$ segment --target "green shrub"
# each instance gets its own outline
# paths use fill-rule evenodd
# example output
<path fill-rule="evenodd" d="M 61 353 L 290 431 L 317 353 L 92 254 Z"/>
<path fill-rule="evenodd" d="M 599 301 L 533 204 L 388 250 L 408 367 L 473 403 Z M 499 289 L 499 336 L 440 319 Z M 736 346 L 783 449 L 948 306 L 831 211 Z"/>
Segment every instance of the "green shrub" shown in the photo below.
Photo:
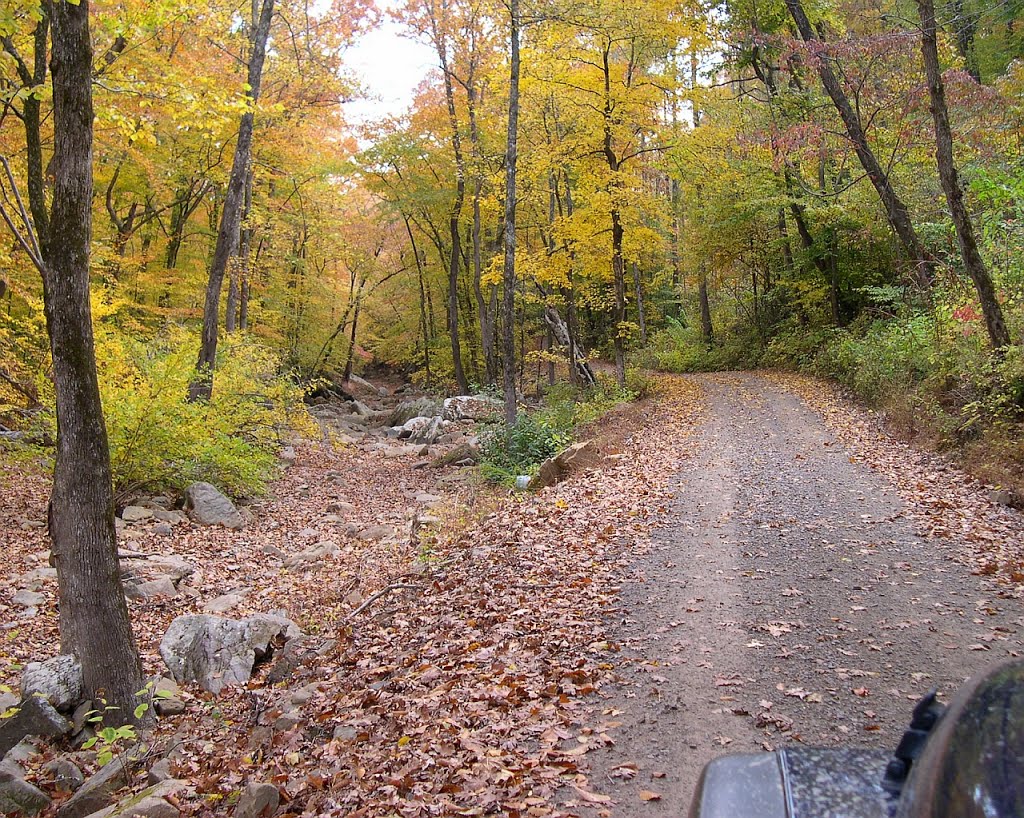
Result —
<path fill-rule="evenodd" d="M 181 490 L 195 480 L 205 480 L 236 496 L 252 496 L 263 491 L 276 463 L 275 454 L 282 430 L 305 422 L 301 389 L 278 372 L 279 360 L 268 350 L 241 335 L 228 336 L 219 343 L 213 398 L 208 402 L 190 403 L 185 399 L 198 347 L 198 338 L 175 327 L 146 345 L 107 323 L 97 325 L 97 361 L 109 439 L 115 492 L 122 498 L 139 491 Z"/>
<path fill-rule="evenodd" d="M 567 429 L 553 424 L 549 420 L 534 414 L 519 414 L 514 426 L 494 425 L 482 434 L 482 471 L 487 479 L 502 482 L 513 479 L 518 475 L 535 473 L 540 463 L 552 456 L 571 442 L 571 435 Z"/>

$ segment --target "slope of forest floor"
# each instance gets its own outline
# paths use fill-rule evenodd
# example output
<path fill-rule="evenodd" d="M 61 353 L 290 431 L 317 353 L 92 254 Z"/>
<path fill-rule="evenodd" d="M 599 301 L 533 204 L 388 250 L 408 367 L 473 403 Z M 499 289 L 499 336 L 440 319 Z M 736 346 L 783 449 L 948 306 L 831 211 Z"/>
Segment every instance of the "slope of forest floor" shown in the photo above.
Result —
<path fill-rule="evenodd" d="M 165 671 L 156 649 L 169 621 L 233 590 L 243 590 L 228 616 L 277 611 L 295 620 L 310 637 L 293 667 L 268 666 L 246 685 L 215 697 L 187 686 L 185 713 L 159 721 L 148 762 L 169 754 L 171 774 L 187 784 L 177 801 L 183 815 L 227 815 L 246 782 L 271 782 L 281 790 L 281 815 L 647 815 L 684 813 L 699 766 L 718 753 L 780 746 L 787 742 L 892 745 L 915 697 L 934 684 L 947 693 L 979 665 L 1022 651 L 1020 516 L 990 501 L 983 487 L 941 462 L 892 441 L 873 420 L 820 382 L 777 375 L 726 375 L 663 378 L 656 397 L 617 409 L 583 432 L 602 444 L 602 467 L 531 495 L 482 487 L 473 469 L 416 467 L 416 459 L 308 441 L 242 532 L 178 525 L 171 539 L 143 529 L 130 546 L 141 552 L 174 552 L 201 566 L 189 582 L 197 595 L 129 602 L 147 672 Z M 45 479 L 12 462 L 5 467 L 0 529 L 8 590 L 0 590 L 0 682 L 15 682 L 18 664 L 58 652 L 54 583 L 46 579 L 37 615 L 18 620 L 12 579 L 46 564 Z M 284 567 L 284 559 L 327 537 L 340 543 L 339 552 L 306 569 Z M 44 762 L 69 748 L 44 745 L 29 765 L 34 782 L 53 792 Z M 388 526 L 396 535 L 368 541 L 344 533 L 368 525 Z"/>
<path fill-rule="evenodd" d="M 665 501 L 664 485 L 686 447 L 699 401 L 696 385 L 670 378 L 658 399 L 620 407 L 584 431 L 598 441 L 605 457 L 602 468 L 534 494 L 512 494 L 481 485 L 474 468 L 417 468 L 418 459 L 311 441 L 297 447 L 297 460 L 273 486 L 271 496 L 250 508 L 255 517 L 242 532 L 182 524 L 169 539 L 143 527 L 129 543 L 139 553 L 174 553 L 200 566 L 187 582 L 194 595 L 129 602 L 147 674 L 166 672 L 157 651 L 161 636 L 174 616 L 202 612 L 206 603 L 231 591 L 242 591 L 229 616 L 275 611 L 291 618 L 312 638 L 290 674 L 264 669 L 245 688 L 227 689 L 217 698 L 189 686 L 185 714 L 160 721 L 149 762 L 169 752 L 172 775 L 189 784 L 178 800 L 184 815 L 226 814 L 247 781 L 271 781 L 282 791 L 282 815 L 555 815 L 551 795 L 566 784 L 584 801 L 589 792 L 581 756 L 602 739 L 585 703 L 612 672 L 614 653 L 605 633 L 625 555 L 642 547 Z M 10 463 L 4 475 L 7 497 L 0 519 L 8 588 L 0 599 L 3 624 L 0 682 L 16 684 L 18 665 L 58 652 L 55 582 L 45 579 L 37 615 L 17 620 L 14 579 L 48 563 L 44 532 L 47 480 Z M 284 568 L 284 559 L 325 538 L 340 543 L 340 552 L 305 570 Z M 370 525 L 389 526 L 397 535 L 367 542 L 339 532 L 339 521 L 351 531 Z M 53 792 L 43 765 L 58 748 L 45 747 L 30 763 L 34 782 Z"/>

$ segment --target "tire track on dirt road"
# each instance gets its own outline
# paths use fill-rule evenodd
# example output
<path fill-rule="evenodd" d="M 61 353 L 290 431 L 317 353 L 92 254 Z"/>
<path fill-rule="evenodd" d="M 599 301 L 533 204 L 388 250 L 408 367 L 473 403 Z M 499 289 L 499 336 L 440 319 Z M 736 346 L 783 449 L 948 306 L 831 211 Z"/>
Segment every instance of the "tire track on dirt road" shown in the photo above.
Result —
<path fill-rule="evenodd" d="M 613 816 L 681 815 L 686 812 L 700 770 L 707 761 L 721 753 L 758 751 L 793 744 L 895 747 L 915 700 L 934 686 L 947 695 L 980 667 L 1023 652 L 1021 603 L 1003 596 L 992 580 L 973 575 L 950 557 L 962 543 L 919 539 L 897 492 L 883 477 L 851 459 L 817 415 L 790 392 L 751 373 L 699 376 L 707 405 L 706 418 L 693 437 L 696 450 L 681 466 L 675 499 L 649 551 L 637 557 L 622 588 L 621 618 L 615 629 L 623 655 L 619 685 L 601 705 L 615 745 L 591 754 L 590 787 L 615 799 L 601 808 Z"/>

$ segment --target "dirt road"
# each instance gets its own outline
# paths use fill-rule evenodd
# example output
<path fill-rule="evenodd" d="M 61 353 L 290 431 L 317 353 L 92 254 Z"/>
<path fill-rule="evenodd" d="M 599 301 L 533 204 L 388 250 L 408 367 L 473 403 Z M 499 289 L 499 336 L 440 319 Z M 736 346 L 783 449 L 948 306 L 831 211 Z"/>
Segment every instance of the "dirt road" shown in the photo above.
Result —
<path fill-rule="evenodd" d="M 978 668 L 1011 655 L 1023 655 L 1024 612 L 1019 601 L 1001 594 L 999 586 L 949 559 L 959 543 L 919 539 L 902 500 L 885 478 L 852 460 L 819 417 L 790 392 L 753 374 L 704 376 L 707 416 L 692 438 L 696 449 L 681 467 L 675 499 L 665 526 L 647 554 L 639 555 L 624 586 L 617 636 L 626 658 L 620 684 L 603 705 L 614 745 L 591 755 L 590 787 L 615 799 L 608 809 L 613 816 L 685 815 L 700 768 L 721 753 L 763 750 L 789 744 L 895 746 L 915 700 L 934 686 L 947 694 Z"/>

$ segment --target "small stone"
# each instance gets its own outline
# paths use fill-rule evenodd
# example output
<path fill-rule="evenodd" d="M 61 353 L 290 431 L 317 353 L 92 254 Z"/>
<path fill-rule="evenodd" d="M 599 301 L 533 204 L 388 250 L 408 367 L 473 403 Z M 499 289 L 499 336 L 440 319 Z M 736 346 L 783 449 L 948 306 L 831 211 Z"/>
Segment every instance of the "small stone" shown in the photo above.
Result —
<path fill-rule="evenodd" d="M 153 509 L 153 518 L 162 522 L 174 525 L 187 521 L 187 517 L 183 512 L 175 510 Z"/>
<path fill-rule="evenodd" d="M 348 725 L 337 725 L 333 732 L 333 739 L 341 741 L 352 741 L 357 737 L 358 732 L 355 728 Z"/>
<path fill-rule="evenodd" d="M 293 692 L 289 698 L 290 703 L 298 708 L 308 703 L 313 696 L 319 691 L 319 686 L 316 682 L 300 688 Z"/>
<path fill-rule="evenodd" d="M 259 783 L 253 782 L 246 786 L 240 797 L 234 813 L 234 818 L 270 818 L 276 811 L 280 803 L 280 794 L 276 786 L 268 783 Z"/>
<path fill-rule="evenodd" d="M 220 614 L 228 612 L 240 604 L 249 590 L 248 588 L 243 588 L 217 597 L 206 602 L 203 606 L 203 611 L 207 613 Z"/>
<path fill-rule="evenodd" d="M 158 715 L 165 718 L 183 714 L 186 710 L 186 705 L 181 699 L 173 698 L 160 698 L 155 700 L 154 706 Z"/>
<path fill-rule="evenodd" d="M 154 525 L 152 529 L 153 533 L 162 536 L 171 536 L 173 533 L 173 529 L 170 524 L 161 522 Z"/>
<path fill-rule="evenodd" d="M 69 792 L 77 791 L 84 782 L 85 778 L 80 768 L 67 758 L 57 758 L 44 765 L 43 769 L 51 775 L 59 789 Z"/>
<path fill-rule="evenodd" d="M 384 539 L 393 535 L 394 531 L 391 527 L 382 525 L 369 526 L 361 530 L 358 535 L 359 539 L 365 541 L 371 541 Z"/>
<path fill-rule="evenodd" d="M 172 778 L 171 767 L 171 759 L 167 758 L 162 758 L 153 764 L 147 774 L 147 782 L 151 785 L 155 785 Z"/>
<path fill-rule="evenodd" d="M 26 589 L 22 589 L 15 594 L 13 598 L 13 603 L 26 607 L 37 607 L 46 601 L 46 597 L 42 594 L 32 591 Z"/>
<path fill-rule="evenodd" d="M 326 510 L 330 513 L 350 513 L 356 510 L 355 506 L 351 503 L 343 501 L 335 501 L 330 503 L 329 503 Z"/>
<path fill-rule="evenodd" d="M 164 576 L 136 584 L 125 585 L 125 595 L 130 598 L 144 600 L 164 596 L 174 598 L 177 594 L 177 590 L 170 576 Z"/>
<path fill-rule="evenodd" d="M 293 446 L 288 446 L 281 450 L 278 456 L 283 465 L 290 466 L 296 462 L 297 454 Z"/>
<path fill-rule="evenodd" d="M 283 559 L 287 556 L 285 552 L 277 546 L 270 544 L 266 544 L 262 547 L 262 551 L 265 555 L 272 556 L 279 559 Z"/>
<path fill-rule="evenodd" d="M 292 729 L 302 722 L 302 718 L 301 713 L 297 710 L 290 710 L 283 713 L 276 718 L 273 725 L 274 730 L 278 732 L 285 732 Z"/>
<path fill-rule="evenodd" d="M 131 505 L 124 508 L 120 516 L 126 522 L 136 522 L 152 518 L 154 515 L 154 510 L 140 506 Z"/>
<path fill-rule="evenodd" d="M 303 529 L 297 534 L 297 538 L 307 540 L 314 539 L 320 536 L 320 532 L 312 528 L 308 527 Z"/>

